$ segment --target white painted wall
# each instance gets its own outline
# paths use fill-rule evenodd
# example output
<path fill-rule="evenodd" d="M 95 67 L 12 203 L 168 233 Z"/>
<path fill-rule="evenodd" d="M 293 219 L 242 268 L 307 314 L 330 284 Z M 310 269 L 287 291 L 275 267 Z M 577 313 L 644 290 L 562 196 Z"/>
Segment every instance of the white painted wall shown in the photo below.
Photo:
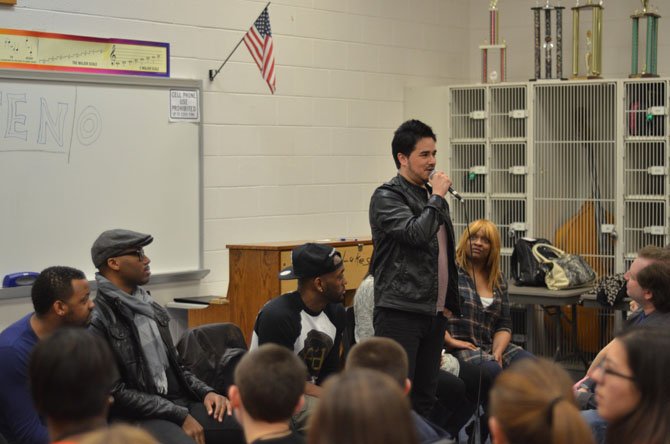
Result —
<path fill-rule="evenodd" d="M 148 1 L 144 0 L 19 0 L 15 7 L 0 7 L 0 27 L 83 35 L 162 41 L 171 43 L 171 77 L 205 79 L 204 106 L 204 161 L 205 265 L 212 273 L 199 285 L 159 286 L 152 294 L 164 302 L 176 295 L 226 294 L 228 281 L 228 255 L 225 244 L 282 240 L 312 239 L 368 235 L 367 208 L 370 194 L 376 185 L 395 174 L 389 148 L 392 132 L 403 119 L 403 91 L 406 86 L 464 83 L 468 78 L 468 27 L 470 0 L 273 0 L 270 11 L 277 61 L 277 92 L 271 96 L 244 44 L 240 47 L 212 84 L 207 79 L 207 70 L 218 66 L 263 9 L 265 1 L 231 0 Z M 30 300 L 0 300 L 0 330 L 31 308 Z"/>

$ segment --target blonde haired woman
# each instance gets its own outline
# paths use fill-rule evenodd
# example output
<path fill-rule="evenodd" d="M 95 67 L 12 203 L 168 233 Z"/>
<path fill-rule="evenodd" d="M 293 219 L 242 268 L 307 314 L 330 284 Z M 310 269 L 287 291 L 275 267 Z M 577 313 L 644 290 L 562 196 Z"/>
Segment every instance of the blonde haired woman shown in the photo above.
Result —
<path fill-rule="evenodd" d="M 507 288 L 507 282 L 500 270 L 500 254 L 501 242 L 497 227 L 490 220 L 480 219 L 471 223 L 461 236 L 456 253 L 456 261 L 458 266 L 459 290 L 463 303 L 461 309 L 462 317 L 450 317 L 448 331 L 445 337 L 446 345 L 459 360 L 483 366 L 489 375 L 494 378 L 514 360 L 534 356 L 522 348 L 511 343 L 512 329 Z"/>

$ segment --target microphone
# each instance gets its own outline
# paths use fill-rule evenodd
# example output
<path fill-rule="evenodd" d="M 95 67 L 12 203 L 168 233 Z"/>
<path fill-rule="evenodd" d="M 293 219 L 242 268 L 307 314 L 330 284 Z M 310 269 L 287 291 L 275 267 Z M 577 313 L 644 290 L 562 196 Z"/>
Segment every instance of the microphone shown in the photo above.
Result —
<path fill-rule="evenodd" d="M 448 188 L 448 192 L 455 198 L 462 203 L 464 203 L 464 198 L 455 190 L 451 186 Z M 434 174 L 438 171 L 434 169 L 430 172 L 429 177 L 429 181 L 431 181 L 434 175 Z"/>

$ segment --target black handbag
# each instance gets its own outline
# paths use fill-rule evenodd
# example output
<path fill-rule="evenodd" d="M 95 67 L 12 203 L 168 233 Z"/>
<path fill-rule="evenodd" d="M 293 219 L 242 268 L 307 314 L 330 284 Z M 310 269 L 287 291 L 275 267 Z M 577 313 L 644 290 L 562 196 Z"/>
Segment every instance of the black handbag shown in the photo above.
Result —
<path fill-rule="evenodd" d="M 520 239 L 516 242 L 511 259 L 511 275 L 517 286 L 533 286 L 542 287 L 546 286 L 545 281 L 545 268 L 537 261 L 532 252 L 532 247 L 536 244 L 551 244 L 547 239 L 539 238 L 529 238 L 525 237 Z"/>

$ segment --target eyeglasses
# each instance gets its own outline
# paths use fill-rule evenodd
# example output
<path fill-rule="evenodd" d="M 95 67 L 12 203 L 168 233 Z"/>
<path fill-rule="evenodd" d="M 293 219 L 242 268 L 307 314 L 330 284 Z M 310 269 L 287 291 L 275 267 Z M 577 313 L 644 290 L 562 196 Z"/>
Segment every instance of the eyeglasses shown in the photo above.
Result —
<path fill-rule="evenodd" d="M 610 375 L 618 377 L 629 380 L 635 382 L 635 378 L 632 376 L 621 373 L 605 366 L 605 360 L 603 359 L 596 367 L 596 369 L 602 371 L 604 375 Z"/>
<path fill-rule="evenodd" d="M 144 261 L 146 257 L 146 256 L 142 247 L 138 249 L 129 251 L 118 254 L 117 257 L 132 255 L 137 255 L 139 261 Z"/>

